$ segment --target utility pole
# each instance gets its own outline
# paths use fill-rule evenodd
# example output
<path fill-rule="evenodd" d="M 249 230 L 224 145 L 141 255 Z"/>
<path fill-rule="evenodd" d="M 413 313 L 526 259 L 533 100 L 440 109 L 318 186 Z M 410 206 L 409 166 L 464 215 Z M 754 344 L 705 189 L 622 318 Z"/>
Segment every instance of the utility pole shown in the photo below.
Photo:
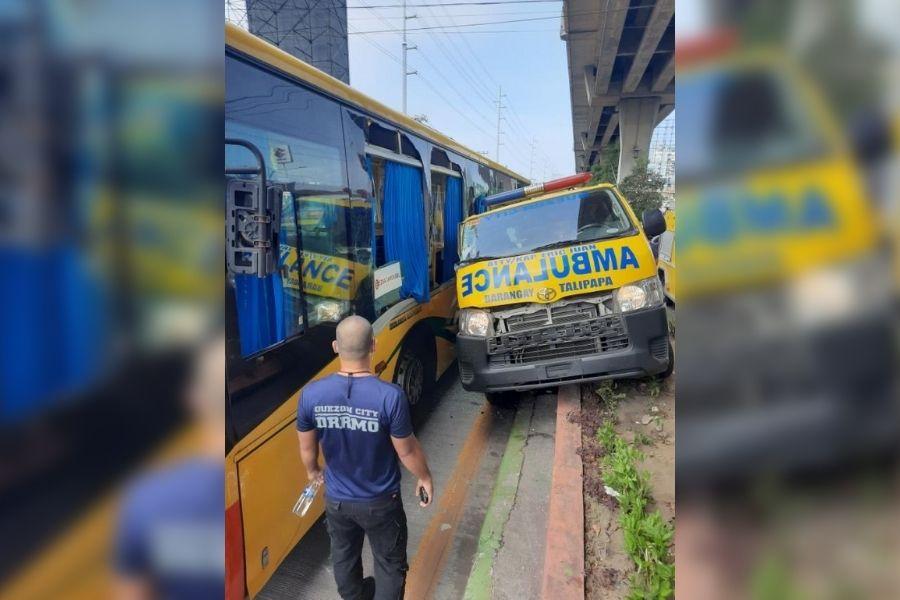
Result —
<path fill-rule="evenodd" d="M 502 101 L 505 96 L 502 92 L 502 87 L 498 86 L 498 97 L 497 106 L 498 110 L 497 121 L 497 133 L 496 146 L 495 161 L 499 163 L 500 161 L 500 155 L 501 137 L 502 133 L 501 128 L 501 123 L 503 119 L 502 114 L 502 109 L 506 108 L 502 103 Z"/>
<path fill-rule="evenodd" d="M 403 114 L 407 114 L 407 79 L 409 75 L 417 74 L 417 70 L 408 71 L 407 66 L 407 55 L 408 51 L 417 49 L 417 45 L 409 45 L 407 42 L 407 20 L 417 18 L 415 14 L 408 16 L 406 11 L 407 7 L 407 1 L 403 0 L 402 5 L 403 18 L 402 33 L 402 110 Z"/>
<path fill-rule="evenodd" d="M 531 142 L 531 148 L 529 164 L 529 179 L 533 179 L 534 154 L 536 143 L 536 137 L 533 136 Z"/>

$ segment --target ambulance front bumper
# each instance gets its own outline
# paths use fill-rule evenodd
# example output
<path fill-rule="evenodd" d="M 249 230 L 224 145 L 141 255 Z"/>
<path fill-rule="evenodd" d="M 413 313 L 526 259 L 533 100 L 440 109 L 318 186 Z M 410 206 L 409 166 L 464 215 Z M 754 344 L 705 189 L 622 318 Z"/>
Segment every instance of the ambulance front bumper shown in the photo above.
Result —
<path fill-rule="evenodd" d="M 617 378 L 636 378 L 658 374 L 666 370 L 670 361 L 668 331 L 665 306 L 623 315 L 607 316 L 595 323 L 583 323 L 574 328 L 570 325 L 564 330 L 538 329 L 527 332 L 527 342 L 522 344 L 522 335 L 517 336 L 519 345 L 506 349 L 504 339 L 458 335 L 456 343 L 461 383 L 469 391 L 493 392 L 534 389 L 595 380 Z"/>

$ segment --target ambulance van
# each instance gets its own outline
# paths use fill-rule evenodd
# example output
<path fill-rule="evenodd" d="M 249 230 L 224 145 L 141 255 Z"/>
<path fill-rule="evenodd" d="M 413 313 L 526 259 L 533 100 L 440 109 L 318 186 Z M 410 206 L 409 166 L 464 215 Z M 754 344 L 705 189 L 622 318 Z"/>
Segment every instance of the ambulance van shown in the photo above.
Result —
<path fill-rule="evenodd" d="M 663 293 L 648 240 L 666 230 L 660 211 L 646 211 L 642 225 L 617 187 L 607 184 L 560 188 L 552 181 L 484 200 L 489 210 L 466 219 L 460 226 L 460 260 L 457 273 L 457 295 L 459 306 L 459 329 L 456 344 L 462 385 L 467 390 L 485 392 L 491 403 L 509 403 L 511 392 L 600 379 L 639 377 L 671 373 L 672 360 Z M 518 201 L 491 209 L 511 194 L 526 196 Z M 583 183 L 588 176 L 562 179 L 563 186 L 573 180 Z"/>

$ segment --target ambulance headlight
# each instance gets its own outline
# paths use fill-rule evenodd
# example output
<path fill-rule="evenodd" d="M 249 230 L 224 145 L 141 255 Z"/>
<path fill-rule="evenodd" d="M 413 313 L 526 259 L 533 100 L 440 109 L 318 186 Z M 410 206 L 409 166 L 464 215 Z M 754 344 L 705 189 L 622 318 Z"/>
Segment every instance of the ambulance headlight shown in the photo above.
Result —
<path fill-rule="evenodd" d="M 491 324 L 492 318 L 488 311 L 477 309 L 461 309 L 459 315 L 459 330 L 461 334 L 472 336 L 484 337 L 488 336 L 491 331 Z"/>
<path fill-rule="evenodd" d="M 792 324 L 803 327 L 831 326 L 854 319 L 863 319 L 870 315 L 888 313 L 893 292 L 891 286 L 891 264 L 884 255 L 874 255 L 851 262 L 829 266 L 804 273 L 793 280 L 786 291 Z"/>
<path fill-rule="evenodd" d="M 663 295 L 660 283 L 658 277 L 655 276 L 650 278 L 638 281 L 615 290 L 613 296 L 617 312 L 628 312 L 660 306 L 663 302 Z"/>

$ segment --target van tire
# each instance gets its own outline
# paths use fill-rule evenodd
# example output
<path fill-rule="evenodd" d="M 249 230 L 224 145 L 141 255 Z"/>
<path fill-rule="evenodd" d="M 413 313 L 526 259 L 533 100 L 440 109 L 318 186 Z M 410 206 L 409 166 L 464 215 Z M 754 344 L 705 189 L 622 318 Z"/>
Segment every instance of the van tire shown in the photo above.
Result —
<path fill-rule="evenodd" d="M 500 408 L 513 408 L 517 406 L 519 398 L 518 392 L 506 391 L 504 392 L 486 392 L 485 395 L 486 399 L 492 406 Z"/>
<path fill-rule="evenodd" d="M 425 404 L 434 388 L 436 368 L 434 342 L 432 338 L 423 333 L 414 333 L 403 343 L 394 376 L 394 382 L 401 387 L 406 395 L 411 409 Z"/>

